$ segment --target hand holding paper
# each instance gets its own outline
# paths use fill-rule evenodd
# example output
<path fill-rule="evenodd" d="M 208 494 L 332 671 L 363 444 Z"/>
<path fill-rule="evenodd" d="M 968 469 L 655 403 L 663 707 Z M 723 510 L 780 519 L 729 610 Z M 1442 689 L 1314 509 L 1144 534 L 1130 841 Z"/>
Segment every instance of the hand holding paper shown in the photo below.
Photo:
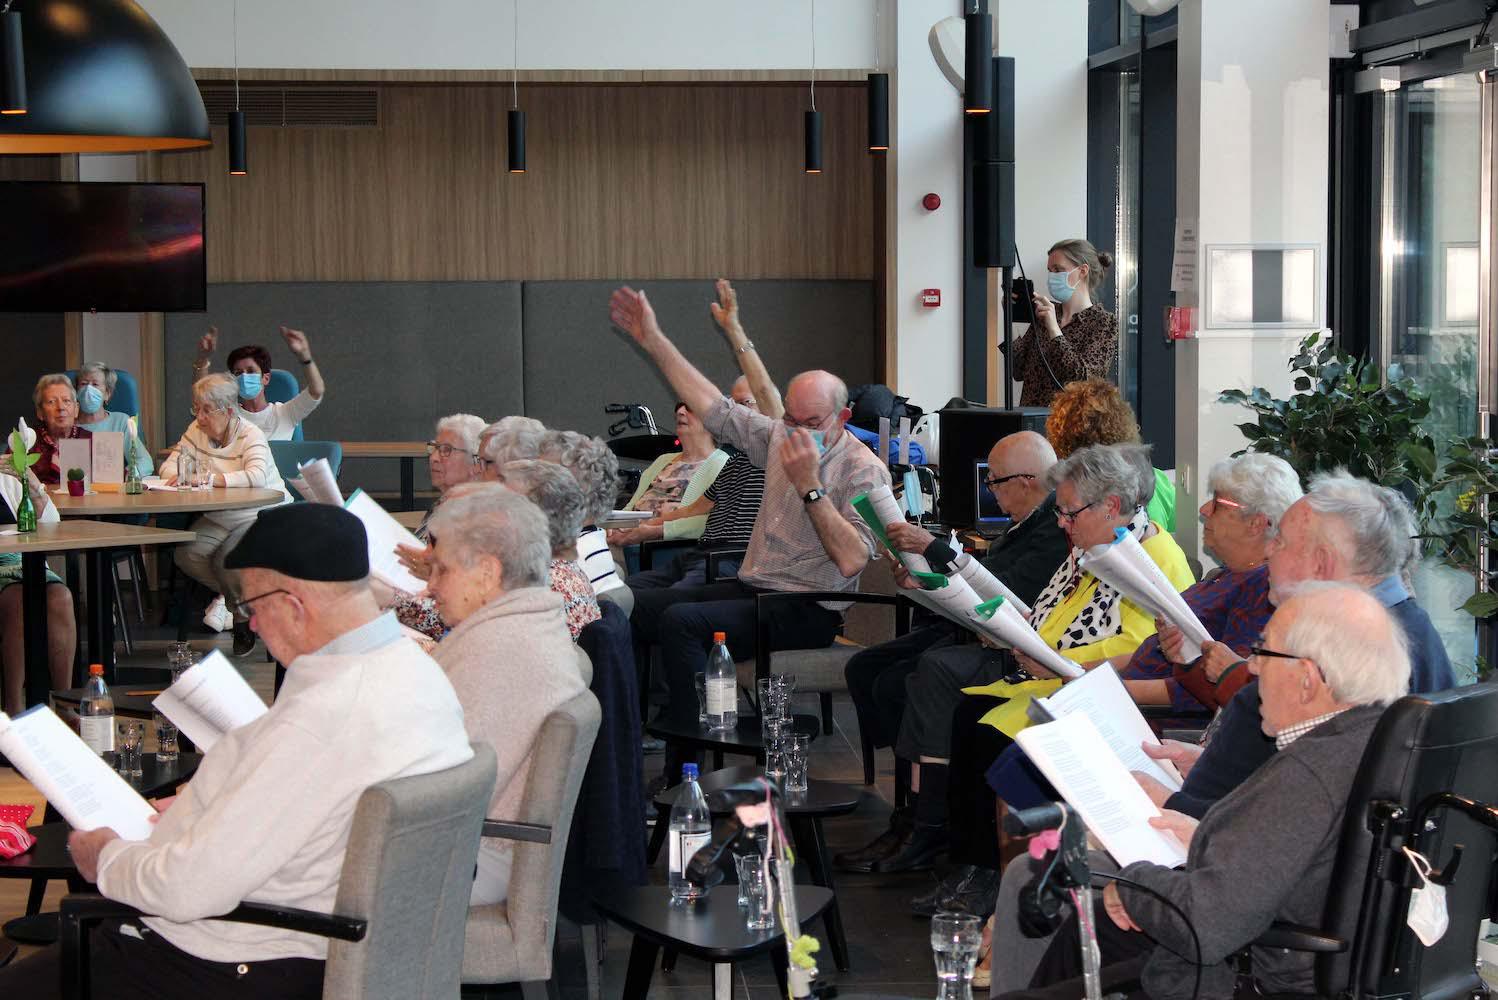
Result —
<path fill-rule="evenodd" d="M 966 613 L 971 628 L 990 635 L 1029 657 L 1058 676 L 1064 678 L 1080 678 L 1084 672 L 1079 665 L 1063 656 L 1046 643 L 1013 605 L 999 597 L 978 605 Z"/>

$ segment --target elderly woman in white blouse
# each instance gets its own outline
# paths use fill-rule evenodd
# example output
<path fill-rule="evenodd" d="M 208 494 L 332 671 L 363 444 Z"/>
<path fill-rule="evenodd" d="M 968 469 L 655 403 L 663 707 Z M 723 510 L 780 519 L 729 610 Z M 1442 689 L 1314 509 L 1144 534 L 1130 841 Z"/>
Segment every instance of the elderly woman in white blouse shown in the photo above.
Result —
<path fill-rule="evenodd" d="M 209 471 L 213 487 L 272 489 L 282 494 L 282 503 L 290 501 L 263 432 L 241 416 L 238 405 L 238 389 L 232 376 L 216 374 L 199 379 L 193 386 L 193 420 L 161 467 L 161 475 L 168 485 L 175 484 L 187 458 L 199 472 Z M 239 510 L 222 510 L 205 513 L 190 526 L 197 536 L 194 542 L 176 548 L 174 556 L 177 566 L 187 575 L 224 596 L 227 606 L 234 609 L 238 597 L 237 574 L 223 568 L 223 561 L 258 515 L 258 508 Z M 254 648 L 254 636 L 248 626 L 248 617 L 234 610 L 234 654 L 244 655 Z"/>

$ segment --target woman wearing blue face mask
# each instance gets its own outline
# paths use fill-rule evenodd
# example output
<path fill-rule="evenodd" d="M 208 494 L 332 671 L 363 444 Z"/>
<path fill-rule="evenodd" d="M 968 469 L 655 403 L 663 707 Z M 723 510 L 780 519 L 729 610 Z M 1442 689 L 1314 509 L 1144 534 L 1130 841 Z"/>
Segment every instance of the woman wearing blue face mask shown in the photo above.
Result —
<path fill-rule="evenodd" d="M 1109 379 L 1118 355 L 1118 326 L 1116 316 L 1093 300 L 1113 262 L 1110 255 L 1098 251 L 1087 239 L 1069 239 L 1056 243 L 1048 253 L 1045 289 L 1034 294 L 1033 307 L 1036 320 L 1013 345 L 1013 378 L 1023 383 L 1020 406 L 1048 406 L 1053 396 L 1069 383 L 1093 377 Z"/>
<path fill-rule="evenodd" d="M 139 435 L 138 421 L 128 414 L 109 410 L 107 406 L 118 383 L 118 373 L 104 363 L 86 362 L 79 366 L 74 381 L 78 402 L 77 425 L 90 432 L 117 431 L 125 435 L 127 459 L 133 457 L 134 470 L 139 477 L 150 476 L 155 469 L 149 449 Z"/>
<path fill-rule="evenodd" d="M 265 390 L 269 382 L 272 362 L 269 352 L 261 345 L 243 345 L 230 352 L 227 362 L 230 374 L 235 379 L 239 394 L 239 406 L 243 417 L 262 431 L 267 440 L 290 440 L 296 428 L 321 403 L 325 388 L 320 372 L 312 357 L 307 337 L 303 332 L 282 326 L 280 332 L 288 347 L 299 362 L 306 380 L 306 388 L 290 401 L 272 403 L 266 399 Z M 217 346 L 218 330 L 211 326 L 199 343 L 198 357 L 194 365 L 194 381 L 207 373 L 211 357 Z"/>

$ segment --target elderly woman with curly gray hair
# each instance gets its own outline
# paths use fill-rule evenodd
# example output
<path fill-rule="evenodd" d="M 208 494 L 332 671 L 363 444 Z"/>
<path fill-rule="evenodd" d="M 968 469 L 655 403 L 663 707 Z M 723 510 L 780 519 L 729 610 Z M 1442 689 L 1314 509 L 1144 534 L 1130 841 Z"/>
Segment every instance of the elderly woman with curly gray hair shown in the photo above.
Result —
<path fill-rule="evenodd" d="M 572 637 L 575 641 L 584 627 L 602 616 L 594 590 L 577 560 L 577 537 L 582 526 L 585 498 L 575 479 L 561 466 L 539 460 L 523 460 L 506 463 L 500 470 L 501 480 L 505 486 L 530 500 L 546 515 L 551 556 L 548 571 L 548 582 L 551 589 L 563 597 L 565 614 Z"/>

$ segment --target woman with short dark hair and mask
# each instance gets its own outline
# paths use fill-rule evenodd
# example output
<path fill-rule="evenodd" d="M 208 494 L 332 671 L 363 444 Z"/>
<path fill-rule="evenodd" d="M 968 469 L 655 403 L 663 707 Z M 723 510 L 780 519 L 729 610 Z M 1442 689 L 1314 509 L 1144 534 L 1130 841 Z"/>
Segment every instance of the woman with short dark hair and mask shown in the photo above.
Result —
<path fill-rule="evenodd" d="M 1085 239 L 1066 239 L 1055 244 L 1048 252 L 1046 286 L 1033 295 L 1034 323 L 1012 346 L 1012 378 L 1023 383 L 1020 406 L 1048 406 L 1054 395 L 1069 383 L 1093 377 L 1109 379 L 1119 351 L 1118 318 L 1094 300 L 1113 262 L 1110 254 L 1101 252 Z"/>
<path fill-rule="evenodd" d="M 238 404 L 241 416 L 260 430 L 267 440 L 291 440 L 297 426 L 317 408 L 325 394 L 325 384 L 313 358 L 307 336 L 301 331 L 282 326 L 279 332 L 300 365 L 307 386 L 288 402 L 269 402 L 264 393 L 269 384 L 273 361 L 267 349 L 259 345 L 243 345 L 232 350 L 227 359 L 228 374 L 234 378 L 238 391 Z M 199 342 L 198 355 L 193 367 L 194 382 L 207 374 L 218 339 L 217 327 L 211 327 Z"/>

